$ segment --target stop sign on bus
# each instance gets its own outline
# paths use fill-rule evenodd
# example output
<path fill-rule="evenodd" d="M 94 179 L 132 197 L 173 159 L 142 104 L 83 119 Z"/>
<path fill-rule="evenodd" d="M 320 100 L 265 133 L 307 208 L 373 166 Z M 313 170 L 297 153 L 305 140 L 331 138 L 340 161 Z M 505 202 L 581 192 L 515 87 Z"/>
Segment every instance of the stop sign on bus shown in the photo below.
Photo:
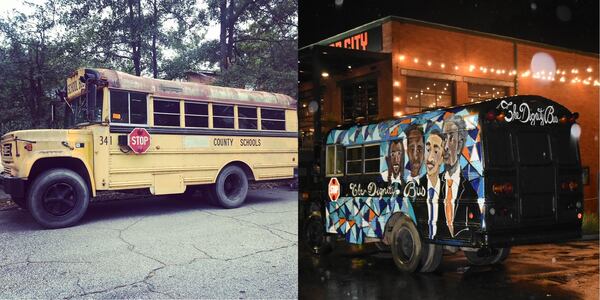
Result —
<path fill-rule="evenodd" d="M 145 153 L 148 149 L 150 145 L 150 140 L 151 142 L 150 135 L 145 128 L 134 128 L 128 135 L 128 145 L 132 150 L 136 154 L 141 154 Z"/>
<path fill-rule="evenodd" d="M 340 184 L 336 177 L 332 178 L 331 178 L 328 185 L 328 194 L 331 201 L 335 201 L 339 198 L 340 194 Z"/>

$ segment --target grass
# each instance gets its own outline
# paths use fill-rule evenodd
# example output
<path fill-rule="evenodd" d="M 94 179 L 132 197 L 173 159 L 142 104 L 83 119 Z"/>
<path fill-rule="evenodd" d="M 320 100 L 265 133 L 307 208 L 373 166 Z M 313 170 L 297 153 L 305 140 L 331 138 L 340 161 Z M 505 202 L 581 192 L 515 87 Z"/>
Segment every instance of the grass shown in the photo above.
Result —
<path fill-rule="evenodd" d="M 583 234 L 598 234 L 599 232 L 599 219 L 598 214 L 584 214 L 583 219 L 582 228 Z"/>

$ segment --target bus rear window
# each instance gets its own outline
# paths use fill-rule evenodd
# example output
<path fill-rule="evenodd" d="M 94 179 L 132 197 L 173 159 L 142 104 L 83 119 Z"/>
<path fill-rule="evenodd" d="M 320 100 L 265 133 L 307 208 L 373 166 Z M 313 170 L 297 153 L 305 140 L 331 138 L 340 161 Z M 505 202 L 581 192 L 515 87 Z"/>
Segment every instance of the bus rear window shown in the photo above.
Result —
<path fill-rule="evenodd" d="M 495 129 L 491 128 L 486 133 L 486 154 L 487 161 L 490 166 L 510 166 L 514 164 L 512 141 L 512 137 L 511 133 L 502 128 Z"/>
<path fill-rule="evenodd" d="M 539 131 L 541 132 L 522 132 L 518 133 L 517 139 L 519 158 L 520 164 L 545 164 L 551 162 L 551 156 L 549 142 L 547 133 Z"/>
<path fill-rule="evenodd" d="M 560 164 L 575 164 L 579 161 L 578 152 L 578 148 L 577 141 L 571 138 L 570 133 L 565 132 L 563 135 L 559 134 L 556 138 L 553 139 L 552 149 L 557 153 L 558 160 Z"/>

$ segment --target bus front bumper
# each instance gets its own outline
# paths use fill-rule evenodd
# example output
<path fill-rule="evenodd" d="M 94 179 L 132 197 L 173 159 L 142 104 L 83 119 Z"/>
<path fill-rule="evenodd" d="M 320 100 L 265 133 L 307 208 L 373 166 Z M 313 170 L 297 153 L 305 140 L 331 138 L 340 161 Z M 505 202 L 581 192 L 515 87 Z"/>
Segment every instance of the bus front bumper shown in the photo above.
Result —
<path fill-rule="evenodd" d="M 25 198 L 25 186 L 26 180 L 19 178 L 8 176 L 2 172 L 0 175 L 0 182 L 4 188 L 5 193 L 10 194 L 12 198 Z"/>

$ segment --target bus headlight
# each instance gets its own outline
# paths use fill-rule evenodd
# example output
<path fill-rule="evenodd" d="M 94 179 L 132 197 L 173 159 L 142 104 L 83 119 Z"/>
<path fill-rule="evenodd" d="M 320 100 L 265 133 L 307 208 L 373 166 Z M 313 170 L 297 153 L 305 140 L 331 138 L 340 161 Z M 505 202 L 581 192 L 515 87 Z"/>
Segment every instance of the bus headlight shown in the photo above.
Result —
<path fill-rule="evenodd" d="M 577 139 L 579 139 L 581 132 L 581 128 L 578 123 L 577 125 L 576 123 L 571 126 L 571 128 L 570 133 L 572 138 Z"/>

